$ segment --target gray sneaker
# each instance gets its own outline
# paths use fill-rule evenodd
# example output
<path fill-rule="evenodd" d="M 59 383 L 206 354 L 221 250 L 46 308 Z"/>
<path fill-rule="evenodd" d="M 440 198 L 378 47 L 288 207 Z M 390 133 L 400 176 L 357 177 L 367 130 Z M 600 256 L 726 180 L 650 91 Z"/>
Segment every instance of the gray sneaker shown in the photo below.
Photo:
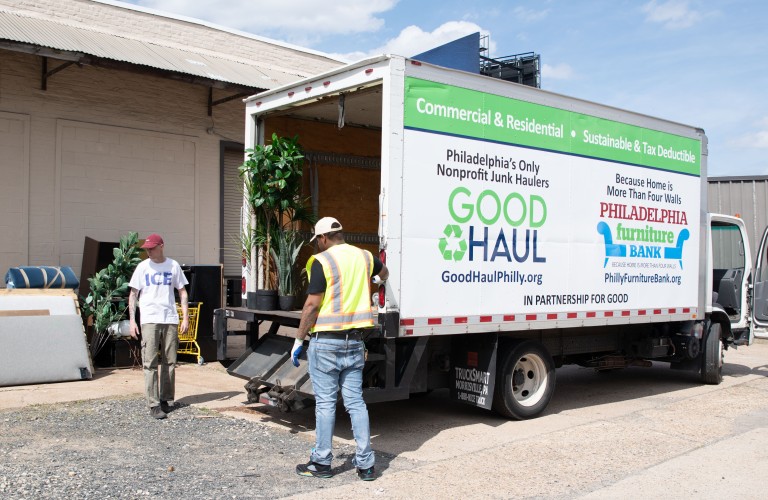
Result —
<path fill-rule="evenodd" d="M 160 404 L 160 408 L 163 412 L 167 414 L 173 411 L 176 407 L 177 406 L 173 403 L 169 404 L 169 403 L 165 401 L 161 401 Z"/>
<path fill-rule="evenodd" d="M 154 418 L 160 420 L 158 419 L 163 419 L 167 418 L 167 414 L 164 412 L 160 406 L 155 406 L 150 409 L 150 415 Z"/>

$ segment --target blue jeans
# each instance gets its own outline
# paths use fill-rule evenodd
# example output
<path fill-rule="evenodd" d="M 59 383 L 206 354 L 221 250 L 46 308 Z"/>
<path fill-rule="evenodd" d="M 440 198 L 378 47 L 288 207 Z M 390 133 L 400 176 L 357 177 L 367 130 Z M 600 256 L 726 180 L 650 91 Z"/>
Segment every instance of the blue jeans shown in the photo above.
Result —
<path fill-rule="evenodd" d="M 339 388 L 341 388 L 344 405 L 350 416 L 354 438 L 356 442 L 356 455 L 353 463 L 357 468 L 365 469 L 374 465 L 375 459 L 370 442 L 370 429 L 367 408 L 362 396 L 362 376 L 364 365 L 364 343 L 359 340 L 346 340 L 342 331 L 337 338 L 320 337 L 311 339 L 308 351 L 309 372 L 316 401 L 316 444 L 312 451 L 310 461 L 329 466 L 333 458 L 332 441 L 335 423 L 336 406 Z"/>

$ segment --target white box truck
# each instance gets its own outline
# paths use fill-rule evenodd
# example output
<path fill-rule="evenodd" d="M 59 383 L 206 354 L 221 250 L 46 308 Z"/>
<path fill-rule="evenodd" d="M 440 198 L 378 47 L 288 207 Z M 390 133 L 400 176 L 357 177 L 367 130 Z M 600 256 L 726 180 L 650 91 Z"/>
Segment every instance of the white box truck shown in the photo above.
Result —
<path fill-rule="evenodd" d="M 556 368 L 569 363 L 609 371 L 656 361 L 699 372 L 703 383 L 721 382 L 724 349 L 753 342 L 750 297 L 753 262 L 741 219 L 706 213 L 707 138 L 701 129 L 482 76 L 439 67 L 397 56 L 383 56 L 362 61 L 246 99 L 246 148 L 252 147 L 272 135 L 298 136 L 307 153 L 307 192 L 319 216 L 336 216 L 346 228 L 347 240 L 378 251 L 390 270 L 390 278 L 373 298 L 378 308 L 378 324 L 368 337 L 364 395 L 368 402 L 402 399 L 437 388 L 449 388 L 452 398 L 518 419 L 536 416 L 546 408 L 555 388 Z M 280 325 L 297 326 L 299 313 L 257 313 L 249 317 L 228 309 L 219 316 L 272 321 L 270 331 L 250 341 L 248 351 L 228 368 L 231 374 L 247 379 L 249 396 L 289 409 L 301 407 L 313 394 L 305 363 L 297 370 L 288 360 L 292 339 L 279 334 Z M 219 325 L 217 337 L 226 336 L 226 327 Z"/>

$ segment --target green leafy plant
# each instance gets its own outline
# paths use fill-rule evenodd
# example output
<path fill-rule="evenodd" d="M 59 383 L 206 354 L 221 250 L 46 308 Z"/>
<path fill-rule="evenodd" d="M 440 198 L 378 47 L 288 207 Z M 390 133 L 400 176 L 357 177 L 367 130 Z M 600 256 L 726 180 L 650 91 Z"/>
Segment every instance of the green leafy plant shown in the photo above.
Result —
<path fill-rule="evenodd" d="M 96 355 L 105 345 L 109 337 L 108 328 L 110 324 L 121 319 L 124 315 L 126 310 L 130 279 L 136 267 L 140 262 L 138 243 L 138 233 L 131 232 L 120 238 L 119 246 L 113 250 L 114 261 L 105 268 L 100 270 L 92 277 L 88 279 L 90 284 L 91 290 L 87 297 L 82 298 L 82 311 L 85 318 L 92 317 L 94 334 L 90 345 L 92 357 Z"/>
<path fill-rule="evenodd" d="M 280 137 L 276 134 L 272 134 L 272 143 L 265 145 L 258 145 L 251 149 L 246 150 L 247 159 L 239 168 L 239 175 L 244 181 L 245 196 L 251 216 L 245 240 L 251 245 L 249 249 L 251 272 L 256 269 L 257 254 L 263 240 L 266 257 L 266 277 L 270 277 L 270 260 L 273 228 L 281 228 L 285 219 L 292 220 L 294 215 L 303 207 L 305 201 L 301 197 L 303 166 L 303 155 L 296 136 L 292 138 Z"/>
<path fill-rule="evenodd" d="M 296 288 L 296 281 L 294 273 L 296 260 L 304 243 L 303 239 L 297 231 L 289 230 L 282 230 L 277 234 L 276 241 L 277 252 L 273 246 L 270 250 L 271 255 L 275 262 L 278 276 L 278 293 L 285 296 L 294 295 Z"/>

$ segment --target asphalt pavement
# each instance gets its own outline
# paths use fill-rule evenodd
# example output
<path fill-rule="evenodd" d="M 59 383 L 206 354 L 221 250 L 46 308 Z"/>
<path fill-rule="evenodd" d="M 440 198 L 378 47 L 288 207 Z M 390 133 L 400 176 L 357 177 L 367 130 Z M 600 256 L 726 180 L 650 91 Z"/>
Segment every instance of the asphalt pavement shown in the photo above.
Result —
<path fill-rule="evenodd" d="M 578 367 L 559 368 L 556 392 L 544 416 L 528 421 L 507 421 L 490 412 L 451 401 L 443 390 L 413 400 L 369 405 L 374 449 L 380 454 L 379 477 L 375 482 L 358 482 L 350 472 L 331 482 L 304 478 L 298 491 L 281 491 L 278 496 L 329 498 L 627 498 L 671 496 L 679 498 L 765 498 L 768 484 L 763 472 L 768 469 L 768 343 L 760 340 L 752 346 L 726 351 L 723 383 L 717 386 L 700 385 L 696 374 L 671 370 L 666 364 L 656 363 L 650 368 L 635 367 L 605 374 Z M 200 410 L 256 424 L 272 437 L 289 436 L 308 450 L 313 440 L 314 415 L 311 409 L 288 414 L 262 404 L 245 404 L 244 380 L 232 377 L 217 362 L 200 366 L 184 363 L 177 370 L 177 399 L 187 410 L 169 418 L 196 418 L 189 411 Z M 138 399 L 144 387 L 140 368 L 99 370 L 93 380 L 52 384 L 0 388 L 0 410 L 14 411 L 86 400 Z M 338 450 L 350 450 L 353 443 L 348 418 L 341 410 L 337 419 Z M 290 459 L 275 456 L 285 467 L 270 471 L 272 481 L 296 480 Z"/>

